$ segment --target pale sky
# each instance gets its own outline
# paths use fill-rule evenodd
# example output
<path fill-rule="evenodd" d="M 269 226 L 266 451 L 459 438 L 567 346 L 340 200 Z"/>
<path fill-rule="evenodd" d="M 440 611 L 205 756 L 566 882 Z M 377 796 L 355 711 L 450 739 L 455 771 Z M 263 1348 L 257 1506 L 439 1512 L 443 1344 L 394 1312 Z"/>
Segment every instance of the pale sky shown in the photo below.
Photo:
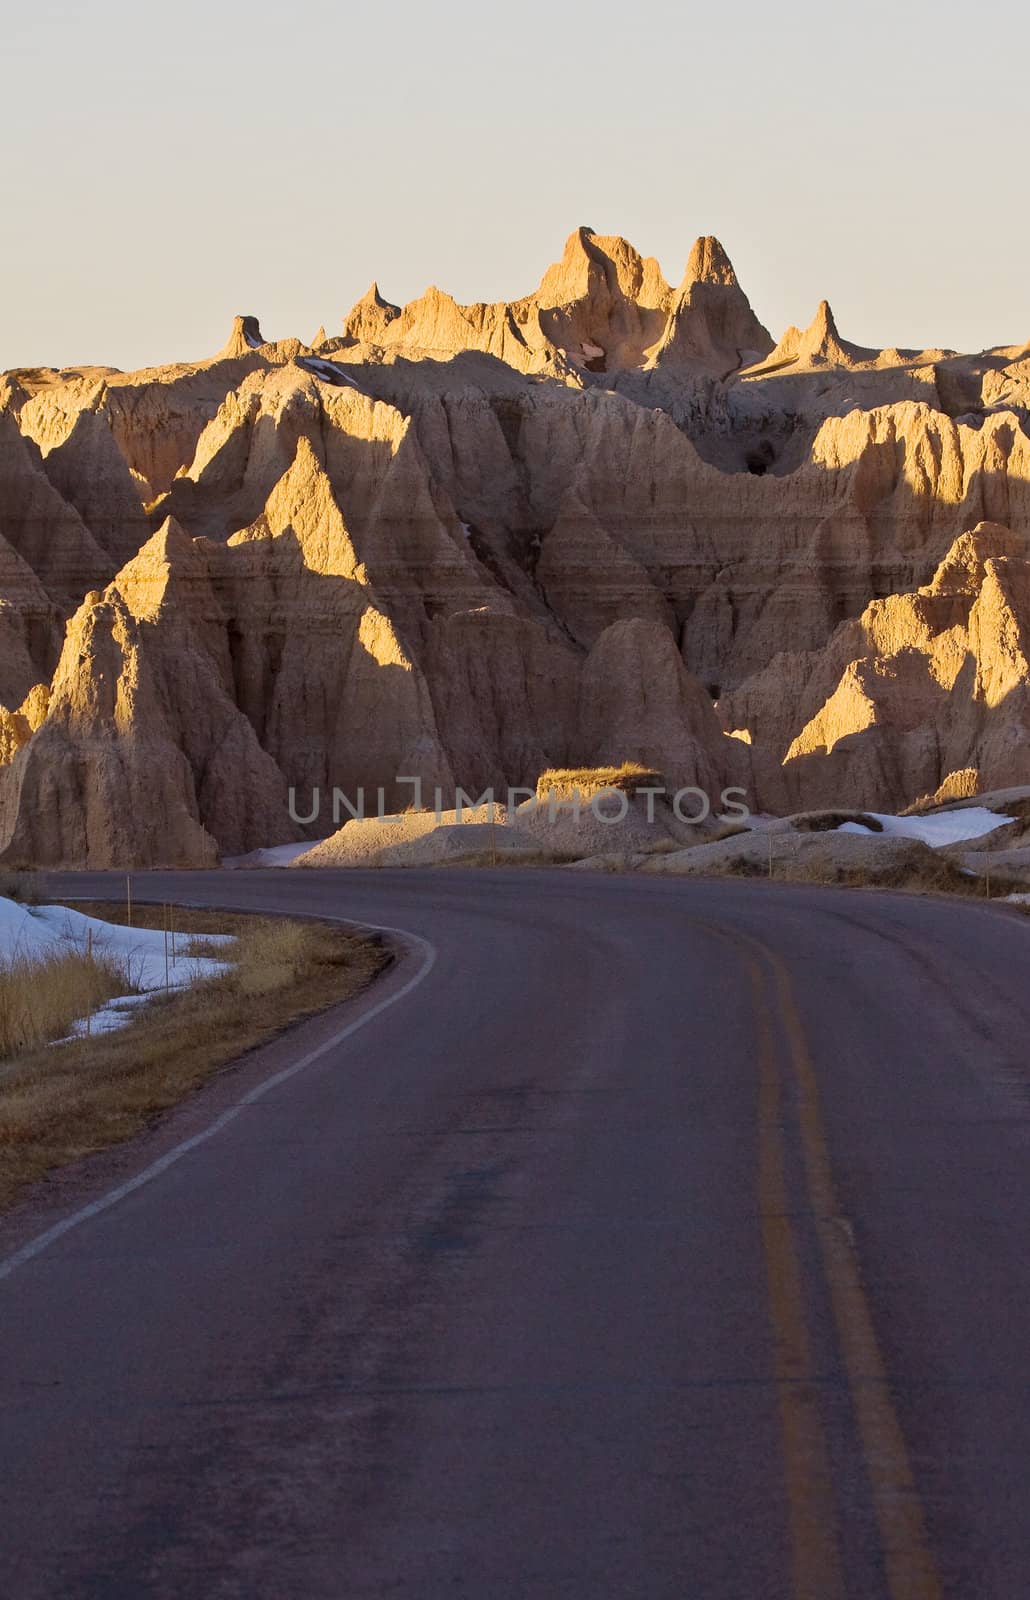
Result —
<path fill-rule="evenodd" d="M 258 314 L 266 338 L 332 331 L 374 276 L 388 297 L 403 303 L 434 282 L 462 301 L 512 298 L 533 289 L 575 225 L 626 236 L 678 282 L 694 237 L 713 232 L 724 242 L 756 311 L 776 338 L 790 322 L 806 324 L 825 295 L 845 337 L 863 344 L 980 347 L 1030 340 L 1030 210 L 1026 198 L 1028 11 L 1022 0 L 711 3 L 454 0 L 353 6 L 327 0 L 181 0 L 158 7 L 127 0 L 1 0 L 5 154 L 0 173 L 0 366 L 98 362 L 124 367 L 214 354 L 237 311 Z"/>

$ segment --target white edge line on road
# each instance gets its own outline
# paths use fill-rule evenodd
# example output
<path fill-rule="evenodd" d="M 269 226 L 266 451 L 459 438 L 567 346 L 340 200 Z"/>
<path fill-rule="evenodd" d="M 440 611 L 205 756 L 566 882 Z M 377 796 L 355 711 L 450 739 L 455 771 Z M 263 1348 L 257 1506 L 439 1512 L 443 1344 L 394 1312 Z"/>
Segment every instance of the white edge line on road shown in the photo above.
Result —
<path fill-rule="evenodd" d="M 421 947 L 423 954 L 419 969 L 400 989 L 381 1000 L 316 1048 L 288 1067 L 263 1080 L 201 1131 L 180 1143 L 138 1174 L 54 1225 L 0 1262 L 0 1281 L 9 1277 L 19 1268 L 41 1254 L 61 1238 L 156 1179 L 187 1154 L 214 1138 L 247 1108 L 300 1073 L 390 1007 L 410 994 L 428 975 L 436 962 L 437 950 L 429 940 L 403 929 L 339 917 L 324 917 L 319 919 L 396 936 Z"/>

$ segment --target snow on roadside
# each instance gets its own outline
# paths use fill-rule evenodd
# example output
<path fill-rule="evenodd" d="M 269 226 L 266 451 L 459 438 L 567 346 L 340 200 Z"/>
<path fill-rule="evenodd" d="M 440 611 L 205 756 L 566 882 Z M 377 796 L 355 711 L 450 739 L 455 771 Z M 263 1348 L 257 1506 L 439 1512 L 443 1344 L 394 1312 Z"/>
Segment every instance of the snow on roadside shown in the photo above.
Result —
<path fill-rule="evenodd" d="M 921 816 L 899 816 L 869 812 L 865 813 L 882 824 L 882 835 L 915 839 L 935 848 L 939 848 L 985 835 L 1004 825 L 1011 825 L 1015 819 L 997 814 L 984 807 L 967 808 Z M 857 822 L 850 821 L 841 825 L 837 831 L 873 835 L 874 831 Z"/>
<path fill-rule="evenodd" d="M 287 867 L 300 855 L 314 848 L 325 840 L 309 841 L 298 843 L 292 843 L 276 846 L 260 847 L 242 856 L 226 857 L 221 860 L 221 867 L 232 869 L 271 867 Z"/>
<path fill-rule="evenodd" d="M 92 951 L 97 958 L 107 958 L 123 970 L 128 981 L 140 992 L 112 998 L 91 1018 L 91 1032 L 102 1032 L 126 1024 L 134 1008 L 166 987 L 165 933 L 159 929 L 134 928 L 108 923 L 61 905 L 27 907 L 0 896 L 0 967 L 22 962 L 37 963 L 73 952 L 86 953 L 92 932 Z M 232 943 L 232 935 L 214 934 L 201 936 L 178 934 L 168 944 L 167 988 L 180 990 L 195 982 L 214 977 L 226 970 L 226 962 L 188 954 L 187 947 L 202 936 L 203 942 L 215 945 Z M 84 1021 L 75 1024 L 70 1037 L 86 1032 Z"/>

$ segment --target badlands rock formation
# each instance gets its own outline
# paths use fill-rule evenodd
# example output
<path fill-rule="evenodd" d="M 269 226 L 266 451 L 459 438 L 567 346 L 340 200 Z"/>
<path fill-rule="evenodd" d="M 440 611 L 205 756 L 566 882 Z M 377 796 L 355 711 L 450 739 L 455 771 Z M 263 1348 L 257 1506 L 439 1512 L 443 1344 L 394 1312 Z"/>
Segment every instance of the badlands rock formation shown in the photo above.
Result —
<path fill-rule="evenodd" d="M 435 287 L 407 306 L 391 305 L 375 284 L 331 334 L 269 342 L 254 315 L 240 316 L 214 359 L 128 374 L 105 368 L 19 370 L 0 377 L 0 856 L 12 863 L 112 865 L 201 862 L 331 830 L 331 817 L 291 822 L 289 789 L 302 816 L 335 787 L 392 811 L 412 797 L 406 775 L 448 793 L 533 784 L 544 767 L 639 761 L 662 769 L 671 784 L 745 788 L 755 809 L 846 803 L 887 809 L 923 796 L 1030 782 L 1030 345 L 976 354 L 865 349 L 843 338 L 825 301 L 808 328 L 773 339 L 757 318 L 719 241 L 699 238 L 677 288 L 625 241 L 578 228 L 535 292 L 512 302 L 463 306 Z"/>

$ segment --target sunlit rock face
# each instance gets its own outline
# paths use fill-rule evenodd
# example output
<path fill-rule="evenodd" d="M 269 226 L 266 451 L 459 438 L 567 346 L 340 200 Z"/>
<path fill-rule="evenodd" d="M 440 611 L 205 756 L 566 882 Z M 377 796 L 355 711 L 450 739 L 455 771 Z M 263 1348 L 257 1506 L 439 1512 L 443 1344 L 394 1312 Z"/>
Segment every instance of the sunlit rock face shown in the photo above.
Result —
<path fill-rule="evenodd" d="M 18 370 L 0 377 L 0 853 L 8 862 L 90 865 L 197 863 L 302 836 L 287 796 L 363 788 L 389 810 L 407 804 L 415 776 L 427 790 L 532 785 L 543 768 L 640 761 L 680 784 L 745 787 L 752 808 L 848 803 L 894 809 L 926 794 L 1030 782 L 1030 345 L 966 355 L 864 348 L 843 337 L 825 300 L 809 325 L 773 337 L 758 319 L 719 240 L 700 237 L 673 281 L 625 240 L 578 227 L 532 293 L 506 303 L 460 305 L 439 287 L 400 307 L 376 286 L 313 344 L 267 337 L 255 315 L 240 316 L 214 358 L 127 374 L 104 368 Z"/>

